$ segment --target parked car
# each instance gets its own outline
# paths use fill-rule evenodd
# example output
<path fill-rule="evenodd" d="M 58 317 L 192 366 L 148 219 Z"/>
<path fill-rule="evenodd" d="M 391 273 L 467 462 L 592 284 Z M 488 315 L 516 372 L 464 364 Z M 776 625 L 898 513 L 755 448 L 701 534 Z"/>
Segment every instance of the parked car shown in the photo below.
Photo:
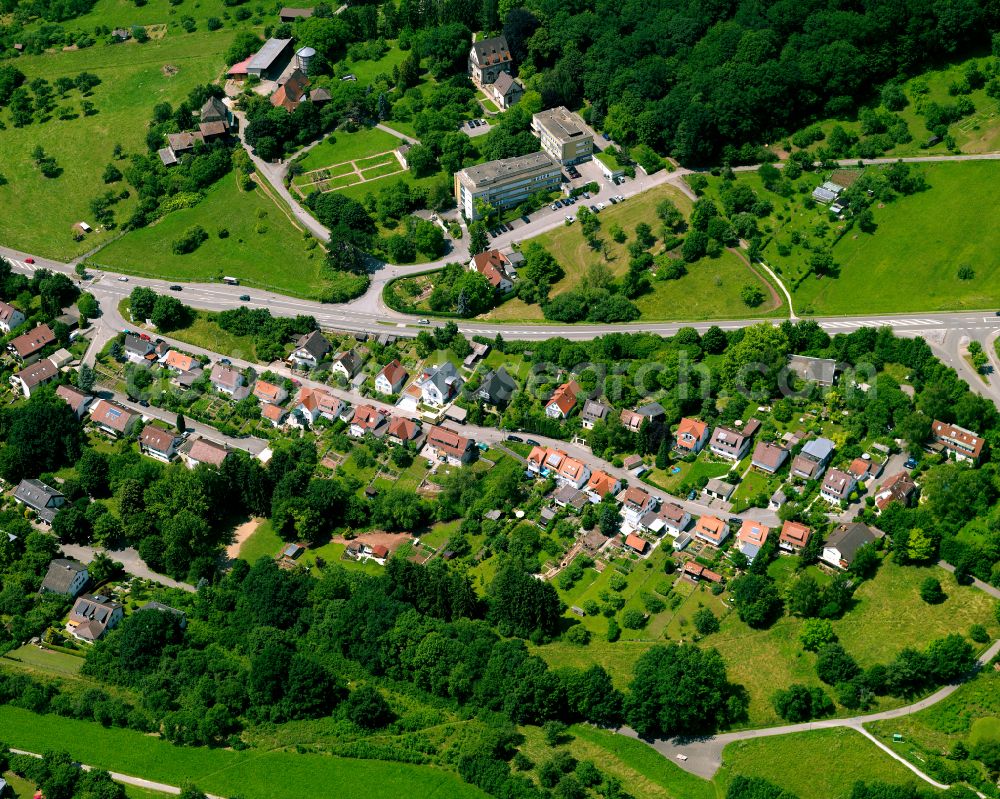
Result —
<path fill-rule="evenodd" d="M 522 443 L 523 439 L 515 435 L 508 434 L 506 438 L 509 441 L 517 443 Z"/>
<path fill-rule="evenodd" d="M 575 221 L 575 217 L 572 215 L 567 215 L 566 214 L 565 219 L 566 224 L 571 224 Z"/>
<path fill-rule="evenodd" d="M 143 399 L 142 399 L 138 401 L 138 403 L 141 407 L 146 407 L 148 408 L 150 404 L 147 400 Z"/>
<path fill-rule="evenodd" d="M 221 358 L 219 362 L 224 365 L 229 366 L 231 365 L 231 361 L 227 358 Z"/>
<path fill-rule="evenodd" d="M 910 457 L 904 462 L 904 467 L 908 469 L 912 469 L 916 467 L 917 463 L 914 458 Z"/>
<path fill-rule="evenodd" d="M 581 195 L 585 198 L 583 199 L 590 199 L 590 194 L 588 191 L 584 191 Z"/>
<path fill-rule="evenodd" d="M 245 295 L 240 295 L 239 300 L 245 302 L 249 302 L 251 298 L 250 297 L 249 295 L 243 294 Z"/>
<path fill-rule="evenodd" d="M 553 211 L 557 210 L 557 207 L 555 203 L 553 203 L 550 205 L 550 209 Z"/>
<path fill-rule="evenodd" d="M 25 263 L 28 264 L 34 264 L 36 260 L 32 257 L 28 257 L 26 258 L 25 259 Z"/>
<path fill-rule="evenodd" d="M 128 282 L 129 280 L 130 279 L 126 276 L 120 276 L 116 279 L 120 282 Z"/>
<path fill-rule="evenodd" d="M 590 209 L 593 213 L 597 214 L 601 211 L 600 210 L 597 205 L 592 205 L 591 204 Z"/>
<path fill-rule="evenodd" d="M 169 287 L 170 290 L 178 292 L 183 290 L 181 285 L 174 284 Z"/>
<path fill-rule="evenodd" d="M 597 204 L 597 209 L 600 210 L 604 210 L 606 207 L 605 203 L 601 202 Z"/>
<path fill-rule="evenodd" d="M 525 444 L 526 443 L 532 446 L 541 446 L 539 442 L 535 440 L 528 438 L 529 439 L 525 439 Z"/>

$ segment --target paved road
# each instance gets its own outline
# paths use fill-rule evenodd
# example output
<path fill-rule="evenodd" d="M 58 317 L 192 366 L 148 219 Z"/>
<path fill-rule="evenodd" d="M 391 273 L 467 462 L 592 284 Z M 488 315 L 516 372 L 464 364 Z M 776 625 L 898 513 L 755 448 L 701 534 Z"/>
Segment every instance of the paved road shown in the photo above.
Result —
<path fill-rule="evenodd" d="M 114 560 L 122 563 L 124 571 L 130 575 L 154 582 L 169 588 L 176 588 L 192 593 L 196 590 L 194 586 L 171 578 L 153 571 L 142 559 L 137 551 L 131 547 L 118 550 L 109 550 L 99 547 L 70 544 L 59 544 L 65 554 L 84 563 L 90 563 L 95 559 L 96 555 L 102 553 Z"/>
<path fill-rule="evenodd" d="M 120 783 L 172 795 L 180 795 L 182 788 L 115 772 L 109 772 L 112 779 Z M 10 751 L 15 754 L 29 756 L 41 759 L 41 754 L 19 749 L 11 748 Z M 83 764 L 77 764 L 80 769 L 84 771 L 96 770 L 94 766 Z M 225 798 L 211 794 L 205 794 L 210 799 L 223 799 Z"/>

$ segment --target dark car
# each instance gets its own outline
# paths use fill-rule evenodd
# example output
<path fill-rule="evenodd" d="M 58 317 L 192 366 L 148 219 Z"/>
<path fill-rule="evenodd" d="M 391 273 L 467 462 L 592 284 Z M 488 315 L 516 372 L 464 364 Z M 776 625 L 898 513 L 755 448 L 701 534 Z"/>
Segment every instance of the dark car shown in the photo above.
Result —
<path fill-rule="evenodd" d="M 517 436 L 513 435 L 508 435 L 506 440 L 517 443 L 522 443 L 523 439 Z"/>
<path fill-rule="evenodd" d="M 149 407 L 149 404 L 150 405 L 148 401 L 144 399 L 138 400 L 138 404 L 142 407 Z"/>
<path fill-rule="evenodd" d="M 176 285 L 172 285 L 168 288 L 172 291 L 178 291 L 176 292 L 183 291 L 182 286 L 178 285 L 174 284 Z"/>
<path fill-rule="evenodd" d="M 231 361 L 229 359 L 225 358 L 220 358 L 220 363 L 227 366 L 231 365 Z"/>
<path fill-rule="evenodd" d="M 539 442 L 535 440 L 529 438 L 525 440 L 525 444 L 526 443 L 532 446 L 541 446 Z"/>
<path fill-rule="evenodd" d="M 916 460 L 912 458 L 908 458 L 904 464 L 904 467 L 908 469 L 914 469 L 917 465 Z"/>
<path fill-rule="evenodd" d="M 521 219 L 526 223 L 530 223 L 530 217 L 527 215 L 522 215 Z"/>
<path fill-rule="evenodd" d="M 239 297 L 240 301 L 247 302 L 251 299 L 249 295 L 244 294 Z"/>

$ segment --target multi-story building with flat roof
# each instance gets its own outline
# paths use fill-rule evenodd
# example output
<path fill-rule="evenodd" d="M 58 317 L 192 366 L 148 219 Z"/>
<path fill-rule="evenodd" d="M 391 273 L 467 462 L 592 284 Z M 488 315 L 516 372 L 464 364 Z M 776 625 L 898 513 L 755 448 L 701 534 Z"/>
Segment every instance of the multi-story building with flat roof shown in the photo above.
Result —
<path fill-rule="evenodd" d="M 532 124 L 533 132 L 540 137 L 542 148 L 551 158 L 563 165 L 575 164 L 591 159 L 593 151 L 593 135 L 580 116 L 564 107 L 560 106 L 533 115 Z"/>
<path fill-rule="evenodd" d="M 498 208 L 508 208 L 516 206 L 537 192 L 547 192 L 557 189 L 561 182 L 561 166 L 545 153 L 538 152 L 472 166 L 455 173 L 455 197 L 460 210 L 468 220 L 477 220 L 476 200 Z"/>

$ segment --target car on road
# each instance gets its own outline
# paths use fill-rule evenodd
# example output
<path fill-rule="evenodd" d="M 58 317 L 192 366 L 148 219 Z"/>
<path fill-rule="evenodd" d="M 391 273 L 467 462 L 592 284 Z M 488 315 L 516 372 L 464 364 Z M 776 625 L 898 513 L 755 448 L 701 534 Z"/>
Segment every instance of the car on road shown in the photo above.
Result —
<path fill-rule="evenodd" d="M 507 435 L 506 440 L 517 443 L 523 443 L 523 438 L 513 435 Z"/>
<path fill-rule="evenodd" d="M 529 216 L 525 214 L 521 216 L 521 220 L 525 222 L 527 225 L 531 221 Z"/>
<path fill-rule="evenodd" d="M 118 282 L 128 282 L 129 280 L 130 279 L 126 276 L 119 276 L 117 279 Z"/>
<path fill-rule="evenodd" d="M 1000 311 L 996 311 L 998 312 L 995 312 L 995 315 L 999 317 L 1000 317 Z"/>
<path fill-rule="evenodd" d="M 917 463 L 914 458 L 910 457 L 904 462 L 904 467 L 908 469 L 912 469 L 916 467 Z"/>
<path fill-rule="evenodd" d="M 183 290 L 182 286 L 176 284 L 169 286 L 169 290 L 178 292 Z"/>
<path fill-rule="evenodd" d="M 36 260 L 32 257 L 28 257 L 26 258 L 25 259 L 25 263 L 28 264 L 34 264 Z"/>
<path fill-rule="evenodd" d="M 138 403 L 141 407 L 149 407 L 150 405 L 148 401 L 144 399 L 142 399 L 138 401 Z"/>
<path fill-rule="evenodd" d="M 529 439 L 525 439 L 525 444 L 526 443 L 532 446 L 541 446 L 539 442 L 535 440 L 528 438 Z"/>
<path fill-rule="evenodd" d="M 245 294 L 244 295 L 240 295 L 239 300 L 245 302 L 249 302 L 251 298 L 250 297 L 249 295 Z"/>
<path fill-rule="evenodd" d="M 420 325 L 427 325 L 429 324 L 429 320 L 425 318 L 423 319 L 419 319 L 417 323 Z"/>

